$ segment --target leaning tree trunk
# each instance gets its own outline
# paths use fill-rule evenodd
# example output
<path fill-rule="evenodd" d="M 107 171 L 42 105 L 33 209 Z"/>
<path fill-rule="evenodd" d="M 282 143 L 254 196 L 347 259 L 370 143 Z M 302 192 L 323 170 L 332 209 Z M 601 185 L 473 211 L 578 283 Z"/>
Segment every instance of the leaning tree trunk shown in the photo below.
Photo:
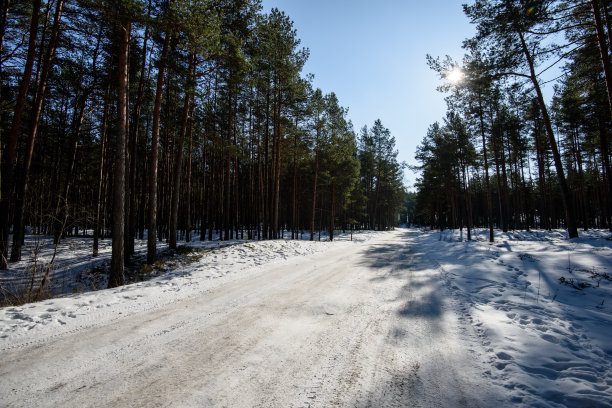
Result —
<path fill-rule="evenodd" d="M 566 225 L 570 239 L 579 237 L 576 224 L 571 195 L 565 176 L 561 158 L 557 146 L 552 127 L 551 122 L 537 78 L 535 71 L 534 64 L 530 53 L 527 47 L 523 34 L 518 32 L 521 41 L 523 50 L 529 66 L 531 75 L 531 79 L 537 94 L 538 103 L 539 103 L 545 127 L 552 151 L 559 184 L 561 189 L 562 197 L 565 213 Z"/>
<path fill-rule="evenodd" d="M 113 213 L 112 236 L 112 253 L 108 287 L 116 287 L 124 284 L 124 251 L 125 225 L 124 221 L 125 213 L 125 189 L 126 167 L 127 120 L 128 80 L 128 54 L 130 34 L 130 22 L 119 28 L 120 34 L 118 56 L 118 63 L 117 94 L 118 98 L 117 109 L 117 126 L 116 149 L 113 190 Z"/>

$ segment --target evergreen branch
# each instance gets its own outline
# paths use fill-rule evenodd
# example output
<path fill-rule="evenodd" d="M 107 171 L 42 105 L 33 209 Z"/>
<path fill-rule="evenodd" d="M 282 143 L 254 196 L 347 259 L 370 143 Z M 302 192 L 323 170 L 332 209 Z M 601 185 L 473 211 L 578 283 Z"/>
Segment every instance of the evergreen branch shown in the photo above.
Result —
<path fill-rule="evenodd" d="M 550 80 L 543 82 L 542 85 L 548 84 L 549 83 L 554 82 L 563 77 L 567 74 L 565 72 Z"/>
<path fill-rule="evenodd" d="M 531 79 L 531 77 L 530 75 L 514 72 L 508 71 L 510 72 L 502 72 L 492 75 L 493 80 L 494 79 L 498 79 L 502 77 L 509 76 L 514 76 L 521 77 L 529 79 Z"/>
<path fill-rule="evenodd" d="M 579 23 L 574 25 L 566 27 L 562 27 L 551 31 L 541 32 L 537 31 L 525 30 L 526 33 L 538 36 L 543 36 L 550 35 L 562 32 L 568 30 L 576 28 L 580 28 L 589 27 L 590 25 L 591 24 L 583 23 Z"/>
<path fill-rule="evenodd" d="M 588 40 L 588 38 L 592 36 L 590 35 L 586 35 L 586 36 L 579 38 L 568 43 L 554 48 L 548 49 L 538 53 L 534 52 L 532 53 L 533 55 L 538 57 L 544 55 L 545 55 L 559 51 L 567 48 L 577 43 Z M 566 55 L 576 49 L 576 48 L 573 49 L 564 55 Z M 586 41 L 585 44 L 581 44 L 586 45 Z"/>

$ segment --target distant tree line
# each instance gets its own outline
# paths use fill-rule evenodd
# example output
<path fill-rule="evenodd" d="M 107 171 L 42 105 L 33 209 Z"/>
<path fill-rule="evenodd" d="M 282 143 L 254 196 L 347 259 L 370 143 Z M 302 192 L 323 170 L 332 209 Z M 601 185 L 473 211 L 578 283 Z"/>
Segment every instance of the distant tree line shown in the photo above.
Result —
<path fill-rule="evenodd" d="M 612 177 L 610 163 L 610 133 L 612 129 L 612 72 L 609 67 L 612 48 L 612 21 L 609 1 L 574 1 L 478 0 L 464 7 L 465 13 L 476 26 L 476 35 L 464 42 L 465 56 L 461 65 L 451 60 L 428 57 L 429 65 L 447 80 L 459 68 L 463 73 L 463 79 L 455 83 L 447 82 L 440 89 L 447 92 L 448 111 L 442 122 L 431 125 L 417 152 L 421 173 L 417 186 L 415 213 L 419 223 L 441 228 L 467 228 L 469 240 L 472 227 L 488 227 L 490 240 L 494 241 L 494 229 L 567 228 L 570 238 L 577 237 L 579 228 L 612 228 Z M 542 90 L 547 72 L 549 80 L 555 83 L 553 102 L 546 102 Z M 560 73 L 551 78 L 551 69 Z"/>
<path fill-rule="evenodd" d="M 356 134 L 335 94 L 312 88 L 312 77 L 301 73 L 310 51 L 301 47 L 290 17 L 276 9 L 262 14 L 259 0 L 33 0 L 29 2 L 2 0 L 0 22 L 1 126 L 0 269 L 21 258 L 25 227 L 30 226 L 35 234 L 52 234 L 58 243 L 64 236 L 93 230 L 92 255 L 97 255 L 99 239 L 112 235 L 113 252 L 109 286 L 123 285 L 123 265 L 134 254 L 134 239 L 148 237 L 148 262 L 155 261 L 157 241 L 167 239 L 170 248 L 176 248 L 177 239 L 247 239 L 278 239 L 285 233 L 297 239 L 305 230 L 311 240 L 322 229 L 333 239 L 335 230 L 352 228 L 385 229 L 395 226 L 403 202 L 402 165 L 398 163 L 394 139 L 380 121 Z"/>

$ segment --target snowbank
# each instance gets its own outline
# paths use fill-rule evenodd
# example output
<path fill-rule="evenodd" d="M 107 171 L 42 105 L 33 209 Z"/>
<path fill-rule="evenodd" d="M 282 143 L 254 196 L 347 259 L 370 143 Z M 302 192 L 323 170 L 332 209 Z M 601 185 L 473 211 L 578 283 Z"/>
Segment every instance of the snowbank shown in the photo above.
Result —
<path fill-rule="evenodd" d="M 352 242 L 350 233 L 338 234 L 331 243 L 324 234 L 321 241 L 308 241 L 306 232 L 301 240 L 239 241 L 193 241 L 187 244 L 197 251 L 181 258 L 167 259 L 159 263 L 164 272 L 145 280 L 113 289 L 93 290 L 106 287 L 106 275 L 93 277 L 96 266 L 110 264 L 111 241 L 107 240 L 101 242 L 99 257 L 91 257 L 91 238 L 69 238 L 62 241 L 54 265 L 51 278 L 51 287 L 56 292 L 65 293 L 59 297 L 21 306 L 0 308 L 0 351 L 43 341 L 51 338 L 121 318 L 134 313 L 157 308 L 195 296 L 201 295 L 225 283 L 260 272 L 267 266 L 323 252 L 333 247 L 356 244 L 372 238 L 377 233 L 370 231 L 353 232 Z M 25 256 L 23 261 L 12 265 L 10 270 L 0 272 L 0 284 L 6 286 L 28 283 L 32 260 Z M 51 260 L 53 249 L 50 237 L 38 238 L 29 236 L 26 242 L 26 253 L 36 253 L 37 262 L 43 265 Z M 136 253 L 142 257 L 146 248 L 146 240 L 136 240 Z M 168 246 L 162 243 L 158 248 L 162 251 Z M 39 272 L 34 285 L 39 283 L 41 277 Z"/>

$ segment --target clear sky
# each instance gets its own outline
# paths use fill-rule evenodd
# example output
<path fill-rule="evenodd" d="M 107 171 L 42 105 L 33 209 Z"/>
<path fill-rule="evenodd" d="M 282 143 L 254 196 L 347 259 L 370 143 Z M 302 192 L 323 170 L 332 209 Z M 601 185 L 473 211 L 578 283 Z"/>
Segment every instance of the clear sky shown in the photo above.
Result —
<path fill-rule="evenodd" d="M 378 117 L 395 138 L 400 160 L 415 165 L 414 155 L 430 124 L 441 120 L 446 110 L 443 95 L 436 91 L 439 81 L 435 73 L 427 67 L 425 57 L 428 53 L 434 56 L 448 55 L 460 61 L 464 53 L 461 46 L 463 39 L 470 37 L 476 32 L 463 13 L 461 4 L 467 0 L 418 1 L 407 0 L 263 0 L 264 11 L 268 12 L 275 7 L 283 11 L 292 19 L 302 46 L 310 48 L 310 57 L 303 72 L 315 74 L 314 86 L 321 88 L 324 93 L 335 92 L 342 106 L 349 108 L 348 116 L 357 131 L 365 125 L 371 126 Z M 411 188 L 416 175 L 406 170 L 405 183 Z"/>

